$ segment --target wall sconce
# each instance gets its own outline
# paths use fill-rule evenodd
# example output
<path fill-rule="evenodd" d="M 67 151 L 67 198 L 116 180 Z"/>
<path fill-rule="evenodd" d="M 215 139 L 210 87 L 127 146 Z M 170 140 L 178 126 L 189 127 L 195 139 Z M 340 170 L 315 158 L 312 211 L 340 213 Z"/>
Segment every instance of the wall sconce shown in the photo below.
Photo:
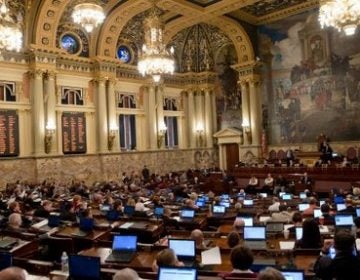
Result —
<path fill-rule="evenodd" d="M 47 154 L 51 152 L 51 148 L 52 144 L 53 136 L 55 134 L 56 128 L 54 124 L 53 123 L 49 123 L 46 125 L 45 132 L 45 153 Z"/>
<path fill-rule="evenodd" d="M 246 135 L 249 145 L 250 144 L 252 143 L 252 139 L 250 125 L 248 121 L 243 121 L 242 125 L 244 134 Z"/>
<path fill-rule="evenodd" d="M 158 148 L 160 149 L 162 147 L 165 136 L 167 129 L 166 125 L 163 123 L 161 123 L 159 127 L 158 134 L 158 141 L 157 145 L 158 143 Z"/>
<path fill-rule="evenodd" d="M 112 124 L 109 129 L 108 142 L 108 149 L 110 152 L 113 148 L 114 143 L 116 136 L 118 132 L 118 126 L 113 124 Z"/>
<path fill-rule="evenodd" d="M 204 137 L 203 139 L 204 133 L 204 129 L 203 125 L 199 123 L 197 126 L 196 131 L 198 143 L 198 147 L 203 147 L 204 141 Z"/>

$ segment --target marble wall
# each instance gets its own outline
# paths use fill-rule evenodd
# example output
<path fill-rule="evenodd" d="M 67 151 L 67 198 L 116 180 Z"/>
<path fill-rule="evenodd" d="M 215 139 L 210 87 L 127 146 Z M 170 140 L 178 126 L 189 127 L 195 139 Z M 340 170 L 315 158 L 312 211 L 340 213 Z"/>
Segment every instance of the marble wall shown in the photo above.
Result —
<path fill-rule="evenodd" d="M 199 150 L 192 150 L 167 150 L 152 152 L 132 152 L 117 154 L 58 156 L 60 157 L 50 157 L 18 159 L 8 159 L 0 161 L 0 189 L 5 187 L 7 182 L 14 182 L 17 180 L 26 180 L 30 182 L 40 182 L 46 179 L 54 179 L 60 182 L 68 182 L 74 179 L 83 180 L 89 184 L 103 180 L 118 180 L 123 172 L 129 173 L 133 171 L 140 173 L 144 165 L 147 165 L 151 173 L 157 173 L 162 174 L 173 171 L 186 170 L 190 168 L 200 168 L 212 166 L 217 157 L 214 150 L 209 149 Z"/>

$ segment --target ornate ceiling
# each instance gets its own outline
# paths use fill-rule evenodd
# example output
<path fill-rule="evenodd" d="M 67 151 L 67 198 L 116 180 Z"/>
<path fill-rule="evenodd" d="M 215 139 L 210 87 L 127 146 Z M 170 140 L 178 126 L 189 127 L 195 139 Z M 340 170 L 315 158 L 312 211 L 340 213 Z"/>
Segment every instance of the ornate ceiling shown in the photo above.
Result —
<path fill-rule="evenodd" d="M 119 44 L 125 43 L 133 48 L 133 56 L 136 60 L 138 50 L 142 43 L 142 21 L 146 12 L 151 6 L 152 1 L 146 0 L 24 0 L 15 0 L 10 2 L 14 9 L 18 9 L 20 13 L 26 16 L 26 44 L 42 48 L 59 49 L 61 36 L 67 32 L 74 33 L 85 47 L 75 55 L 86 57 L 93 56 L 107 57 L 115 60 Z M 165 22 L 165 39 L 168 44 L 175 45 L 178 51 L 177 56 L 181 57 L 186 48 L 186 42 L 180 44 L 179 38 L 185 34 L 193 32 L 197 34 L 209 34 L 209 31 L 215 32 L 213 36 L 205 35 L 196 39 L 198 43 L 206 42 L 209 47 L 209 65 L 215 54 L 213 50 L 219 49 L 217 44 L 233 44 L 239 64 L 245 64 L 254 61 L 254 52 L 250 37 L 243 27 L 244 22 L 254 26 L 277 20 L 298 13 L 318 7 L 319 0 L 309 0 L 305 1 L 299 0 L 158 0 L 157 5 L 163 12 L 163 18 Z M 106 19 L 102 26 L 89 35 L 80 27 L 73 24 L 70 16 L 74 6 L 83 2 L 96 2 L 104 8 L 106 15 Z M 191 31 L 194 26 L 198 32 Z M 199 65 L 195 68 L 205 67 Z"/>

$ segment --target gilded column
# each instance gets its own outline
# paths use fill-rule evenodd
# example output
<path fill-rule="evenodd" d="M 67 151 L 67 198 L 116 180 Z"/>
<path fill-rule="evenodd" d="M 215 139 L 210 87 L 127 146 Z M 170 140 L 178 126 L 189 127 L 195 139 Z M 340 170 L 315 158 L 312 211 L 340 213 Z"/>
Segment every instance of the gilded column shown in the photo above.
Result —
<path fill-rule="evenodd" d="M 97 101 L 96 107 L 97 115 L 97 148 L 98 152 L 103 153 L 107 152 L 108 150 L 108 124 L 107 117 L 106 94 L 106 89 L 105 82 L 106 82 L 104 78 L 98 78 L 97 81 L 97 97 L 96 101 Z"/>
<path fill-rule="evenodd" d="M 179 147 L 184 149 L 189 147 L 188 140 L 188 135 L 187 130 L 188 132 L 188 126 L 184 117 L 180 117 L 182 118 L 178 118 L 179 122 L 178 125 L 179 129 L 178 133 L 179 137 L 179 141 L 181 140 L 181 144 L 180 146 L 180 142 L 179 143 Z M 184 114 L 184 116 L 188 116 L 188 111 L 189 113 L 188 107 L 187 94 L 184 90 L 181 94 L 181 109 L 183 110 Z"/>
<path fill-rule="evenodd" d="M 155 86 L 156 85 L 152 84 L 149 86 L 148 95 L 148 100 L 147 111 L 148 117 L 147 115 L 148 124 L 149 132 L 148 130 L 149 140 L 149 146 L 150 150 L 155 150 L 157 147 L 157 135 L 156 114 L 156 101 L 155 90 Z"/>
<path fill-rule="evenodd" d="M 33 151 L 34 155 L 43 155 L 45 151 L 45 127 L 44 104 L 44 95 L 43 90 L 44 92 L 43 83 L 43 70 L 35 69 L 32 73 L 33 77 L 32 94 L 32 112 L 33 130 L 32 128 L 34 139 L 34 146 Z"/>
<path fill-rule="evenodd" d="M 46 105 L 46 129 L 48 134 L 50 130 L 52 134 L 53 132 L 52 138 L 50 150 L 49 152 L 52 152 L 56 146 L 56 132 L 59 131 L 57 126 L 56 123 L 57 123 L 56 116 L 56 97 L 55 72 L 51 71 L 50 73 L 50 71 L 46 73 L 47 80 L 46 87 L 47 100 Z"/>
<path fill-rule="evenodd" d="M 249 94 L 248 90 L 247 81 L 244 80 L 240 81 L 241 87 L 242 109 L 242 124 L 244 128 L 244 145 L 248 145 L 251 144 L 249 140 L 250 140 L 248 133 L 250 133 L 251 132 L 247 130 L 251 127 L 250 126 L 249 101 Z"/>
<path fill-rule="evenodd" d="M 258 77 L 254 77 L 254 78 L 250 80 L 250 110 L 251 126 L 252 144 L 257 146 L 260 145 L 261 125 L 261 118 L 262 120 L 261 111 L 261 104 L 260 93 L 258 89 L 259 87 L 259 81 Z"/>
<path fill-rule="evenodd" d="M 188 128 L 189 142 L 189 146 L 190 148 L 194 148 L 196 147 L 196 143 L 195 130 L 196 130 L 194 116 L 194 112 L 195 108 L 194 103 L 194 92 L 190 89 L 188 92 Z"/>
<path fill-rule="evenodd" d="M 120 151 L 119 138 L 119 129 L 117 121 L 116 112 L 116 100 L 115 95 L 116 79 L 112 79 L 108 80 L 107 104 L 108 110 L 108 119 L 109 137 L 109 141 L 113 141 L 112 150 L 116 152 Z"/>
<path fill-rule="evenodd" d="M 205 123 L 206 143 L 206 147 L 213 147 L 213 134 L 212 121 L 213 123 L 212 116 L 212 109 L 211 90 L 209 89 L 205 89 Z"/>

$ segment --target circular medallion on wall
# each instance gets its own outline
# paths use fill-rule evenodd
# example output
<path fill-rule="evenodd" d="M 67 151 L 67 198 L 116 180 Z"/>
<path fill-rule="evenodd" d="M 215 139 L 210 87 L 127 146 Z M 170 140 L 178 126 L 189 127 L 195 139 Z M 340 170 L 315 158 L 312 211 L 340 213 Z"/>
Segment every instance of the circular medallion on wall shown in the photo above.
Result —
<path fill-rule="evenodd" d="M 130 50 L 127 46 L 121 45 L 120 45 L 117 50 L 117 56 L 120 61 L 124 63 L 129 63 L 131 61 L 132 57 L 131 51 Z"/>
<path fill-rule="evenodd" d="M 60 39 L 60 44 L 61 48 L 65 50 L 70 54 L 76 54 L 80 52 L 81 48 L 81 44 L 79 38 L 75 34 L 69 33 L 65 33 L 67 34 L 62 35 Z"/>

